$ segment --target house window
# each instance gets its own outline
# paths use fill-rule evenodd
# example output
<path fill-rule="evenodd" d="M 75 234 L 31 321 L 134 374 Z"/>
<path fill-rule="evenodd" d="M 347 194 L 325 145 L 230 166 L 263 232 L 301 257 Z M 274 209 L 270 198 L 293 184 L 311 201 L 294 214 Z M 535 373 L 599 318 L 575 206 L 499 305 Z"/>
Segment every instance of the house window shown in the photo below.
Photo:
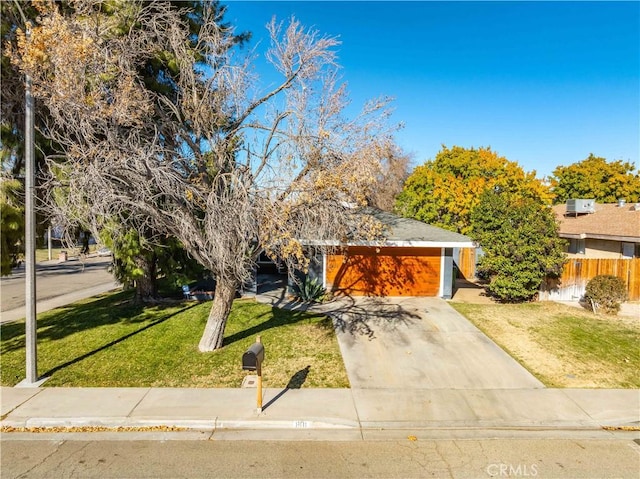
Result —
<path fill-rule="evenodd" d="M 622 257 L 625 258 L 633 258 L 636 251 L 636 245 L 633 243 L 622 243 Z"/>
<path fill-rule="evenodd" d="M 569 253 L 574 254 L 585 254 L 585 239 L 570 239 L 569 248 Z"/>

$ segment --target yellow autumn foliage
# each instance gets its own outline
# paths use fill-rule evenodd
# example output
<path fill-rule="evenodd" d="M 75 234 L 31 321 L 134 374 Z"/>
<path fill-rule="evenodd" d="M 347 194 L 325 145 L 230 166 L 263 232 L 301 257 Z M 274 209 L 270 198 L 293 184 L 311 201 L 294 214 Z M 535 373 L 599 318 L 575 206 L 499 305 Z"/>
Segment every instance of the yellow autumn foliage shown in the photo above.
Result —
<path fill-rule="evenodd" d="M 470 213 L 479 204 L 482 193 L 487 190 L 499 190 L 534 199 L 545 205 L 551 204 L 553 195 L 549 187 L 536 177 L 535 172 L 525 172 L 517 163 L 508 160 L 489 148 L 464 148 L 456 146 L 448 149 L 445 145 L 435 159 L 417 167 L 407 180 L 396 204 L 397 211 L 404 215 L 459 233 L 468 234 L 471 229 Z"/>

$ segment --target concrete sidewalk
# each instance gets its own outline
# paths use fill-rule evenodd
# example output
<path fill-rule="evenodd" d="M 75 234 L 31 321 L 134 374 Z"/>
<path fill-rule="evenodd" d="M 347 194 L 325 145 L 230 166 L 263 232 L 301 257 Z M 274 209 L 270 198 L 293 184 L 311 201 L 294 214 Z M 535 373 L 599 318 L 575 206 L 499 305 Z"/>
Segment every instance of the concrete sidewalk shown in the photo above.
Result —
<path fill-rule="evenodd" d="M 184 428 L 184 432 L 198 433 L 198 437 L 235 438 L 370 440 L 415 436 L 420 437 L 515 437 L 524 434 L 543 434 L 548 438 L 571 433 L 586 434 L 590 437 L 605 437 L 616 432 L 604 428 L 640 428 L 640 390 L 524 389 L 487 390 L 367 389 L 264 389 L 263 413 L 256 413 L 256 389 L 88 388 L 4 388 L 0 389 L 3 438 L 10 439 L 15 433 L 7 434 L 13 428 L 129 428 Z"/>

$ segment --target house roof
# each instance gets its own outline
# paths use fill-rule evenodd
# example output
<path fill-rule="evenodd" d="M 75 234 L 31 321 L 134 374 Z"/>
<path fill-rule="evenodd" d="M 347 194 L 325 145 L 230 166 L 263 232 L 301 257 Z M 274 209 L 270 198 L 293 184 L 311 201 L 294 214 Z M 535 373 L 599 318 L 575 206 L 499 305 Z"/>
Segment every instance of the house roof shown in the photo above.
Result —
<path fill-rule="evenodd" d="M 414 219 L 401 217 L 395 214 L 372 208 L 366 208 L 364 213 L 371 216 L 387 227 L 386 238 L 386 243 L 390 245 L 405 246 L 446 247 L 474 247 L 472 239 L 464 235 L 446 230 Z"/>
<path fill-rule="evenodd" d="M 566 215 L 566 204 L 553 206 L 553 210 L 560 224 L 559 233 L 561 237 L 575 239 L 583 239 L 588 238 L 640 243 L 640 208 L 636 209 L 635 205 L 601 204 L 596 203 L 594 213 L 576 215 L 572 213 Z"/>
<path fill-rule="evenodd" d="M 403 247 L 452 248 L 474 248 L 475 246 L 472 239 L 464 235 L 439 228 L 417 220 L 403 217 L 371 207 L 365 207 L 354 212 L 356 216 L 365 217 L 371 217 L 381 223 L 384 227 L 383 238 L 375 240 L 348 240 L 344 242 L 337 240 L 325 240 L 301 239 L 302 244 L 310 246 L 350 246 Z"/>

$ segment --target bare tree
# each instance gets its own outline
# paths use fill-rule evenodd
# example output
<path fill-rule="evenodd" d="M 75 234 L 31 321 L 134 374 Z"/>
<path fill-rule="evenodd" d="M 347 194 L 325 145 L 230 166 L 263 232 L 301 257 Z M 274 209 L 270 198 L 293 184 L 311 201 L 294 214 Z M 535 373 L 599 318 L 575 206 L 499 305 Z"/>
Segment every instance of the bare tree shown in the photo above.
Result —
<path fill-rule="evenodd" d="M 375 181 L 371 186 L 368 200 L 369 205 L 390 212 L 394 210 L 396 198 L 402 190 L 405 182 L 409 175 L 412 156 L 406 153 L 396 145 L 392 143 L 388 143 L 382 152 L 380 169 Z"/>
<path fill-rule="evenodd" d="M 274 19 L 268 26 L 272 44 L 266 58 L 281 76 L 278 83 L 262 89 L 252 68 L 253 57 L 229 48 L 229 36 L 221 32 L 212 9 L 205 8 L 205 18 L 194 47 L 181 18 L 163 2 L 132 2 L 123 19 L 101 15 L 99 0 L 77 0 L 74 14 L 62 14 L 52 3 L 45 6 L 29 40 L 22 36 L 13 60 L 32 75 L 35 94 L 51 111 L 52 124 L 46 129 L 64 149 L 65 163 L 49 160 L 54 195 L 64 197 L 65 215 L 89 216 L 96 230 L 120 217 L 128 223 L 177 237 L 193 257 L 216 276 L 215 297 L 199 347 L 204 352 L 221 347 L 226 322 L 237 288 L 249 278 L 261 250 L 295 265 L 305 268 L 304 240 L 323 241 L 380 234 L 379 224 L 357 221 L 354 205 L 365 205 L 370 187 L 380 170 L 380 157 L 391 140 L 386 99 L 371 102 L 354 121 L 343 118 L 347 99 L 344 85 L 339 85 L 334 50 L 338 41 L 304 29 L 294 18 L 286 28 Z M 176 65 L 171 95 L 145 89 L 136 67 L 151 56 Z M 117 27 L 119 35 L 109 34 Z"/>

